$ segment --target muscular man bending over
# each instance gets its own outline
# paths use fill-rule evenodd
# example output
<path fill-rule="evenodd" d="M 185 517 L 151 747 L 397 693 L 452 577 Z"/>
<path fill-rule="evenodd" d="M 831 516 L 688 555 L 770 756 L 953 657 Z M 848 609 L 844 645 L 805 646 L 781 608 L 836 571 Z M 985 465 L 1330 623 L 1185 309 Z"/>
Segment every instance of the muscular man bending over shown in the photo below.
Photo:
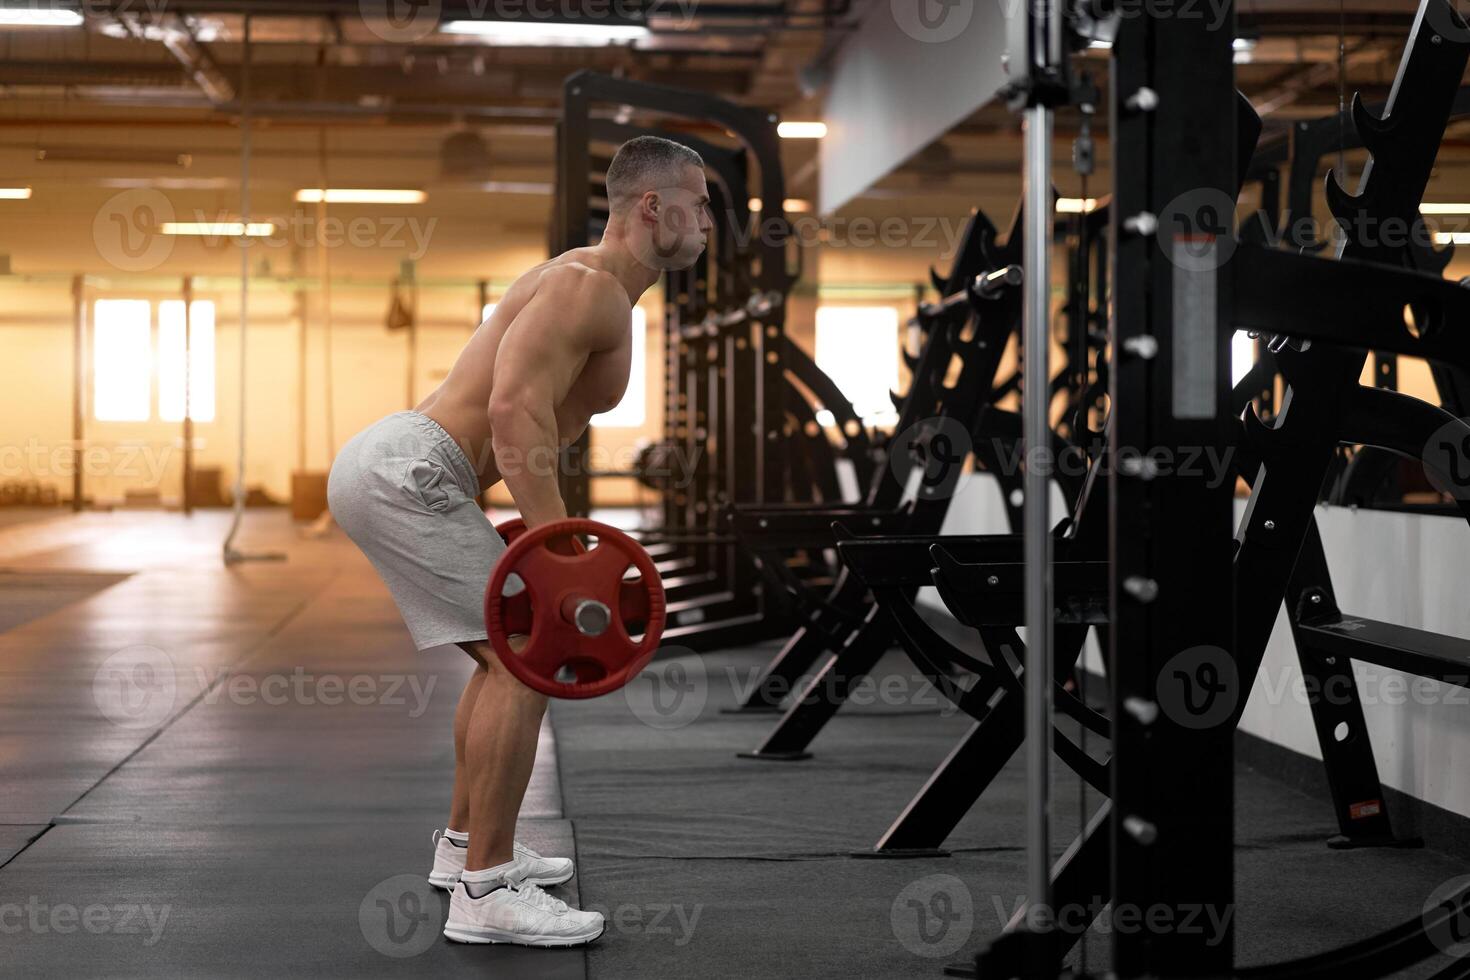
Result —
<path fill-rule="evenodd" d="M 604 931 L 602 915 L 570 909 L 539 886 L 563 883 L 574 874 L 570 859 L 542 857 L 514 840 L 517 817 L 534 762 L 545 697 L 521 685 L 504 669 L 486 640 L 482 594 L 504 544 L 474 500 L 481 490 L 504 481 L 529 528 L 567 517 L 556 479 L 558 451 L 579 437 L 592 415 L 615 407 L 628 384 L 631 356 L 631 307 L 665 270 L 690 267 L 704 248 L 711 223 L 702 160 L 694 151 L 668 140 L 641 136 L 620 147 L 606 174 L 611 216 L 601 243 L 562 254 L 520 275 L 469 341 L 442 385 L 412 411 L 391 414 L 352 438 L 335 459 L 329 482 L 329 505 L 337 522 L 366 554 L 387 584 L 419 650 L 453 642 L 477 663 L 454 716 L 455 778 L 447 830 L 435 832 L 436 852 L 430 882 L 453 891 L 444 935 L 460 942 L 508 942 L 541 946 L 591 942 Z"/>

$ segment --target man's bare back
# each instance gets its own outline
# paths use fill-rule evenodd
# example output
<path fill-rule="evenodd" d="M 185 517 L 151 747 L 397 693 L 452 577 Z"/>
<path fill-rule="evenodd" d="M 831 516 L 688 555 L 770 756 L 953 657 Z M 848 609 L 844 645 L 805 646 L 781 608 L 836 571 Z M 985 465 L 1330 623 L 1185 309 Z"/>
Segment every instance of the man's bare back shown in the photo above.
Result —
<path fill-rule="evenodd" d="M 664 177 L 660 187 L 622 196 L 615 210 L 619 212 L 597 246 L 573 249 L 539 265 L 518 278 L 474 334 L 442 385 L 416 408 L 435 422 L 462 448 L 477 473 L 481 490 L 504 481 L 529 528 L 567 517 L 556 474 L 560 449 L 579 438 L 593 415 L 614 408 L 625 393 L 631 370 L 631 307 L 669 269 L 688 268 L 705 248 L 712 223 L 708 212 L 709 194 L 701 166 L 685 164 Z"/>
<path fill-rule="evenodd" d="M 496 392 L 496 382 L 516 384 L 519 378 L 509 363 L 496 370 L 501 358 L 529 361 L 528 371 L 549 371 L 548 357 L 575 371 L 563 398 L 554 407 L 559 449 L 578 439 L 592 415 L 615 408 L 625 391 L 631 371 L 631 301 L 615 275 L 606 269 L 595 248 L 574 249 L 538 265 L 517 278 L 463 349 L 443 383 L 415 408 L 442 426 L 465 451 L 480 478 L 481 489 L 489 488 L 503 479 L 493 451 L 493 433 L 487 408 Z M 541 316 L 521 317 L 535 303 Z M 545 311 L 565 312 L 547 324 Z M 518 337 L 507 343 L 507 334 L 514 323 Z M 543 336 L 518 336 L 534 329 Z M 621 322 L 623 329 L 615 332 L 612 325 Z"/>

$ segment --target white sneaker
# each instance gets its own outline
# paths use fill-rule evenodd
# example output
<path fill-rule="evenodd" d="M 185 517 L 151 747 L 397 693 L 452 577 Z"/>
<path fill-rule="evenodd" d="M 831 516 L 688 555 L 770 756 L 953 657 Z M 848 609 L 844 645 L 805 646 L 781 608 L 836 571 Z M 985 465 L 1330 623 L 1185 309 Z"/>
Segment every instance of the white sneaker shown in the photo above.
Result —
<path fill-rule="evenodd" d="M 540 886 L 549 886 L 564 883 L 574 875 L 574 863 L 569 859 L 544 857 L 516 841 L 513 846 L 514 857 L 525 869 L 525 881 Z M 445 838 L 442 830 L 435 830 L 430 838 L 435 844 L 434 864 L 428 878 L 431 885 L 446 890 L 452 890 L 459 880 L 465 866 L 467 848 L 458 847 Z"/>
<path fill-rule="evenodd" d="M 564 858 L 550 858 L 544 857 L 518 842 L 513 842 L 513 853 L 525 874 L 525 879 L 528 883 L 539 886 L 548 886 L 561 884 L 569 880 L 574 874 L 574 864 L 572 860 Z"/>
<path fill-rule="evenodd" d="M 518 865 L 502 877 L 503 885 L 477 899 L 471 898 L 463 881 L 453 889 L 444 934 L 447 939 L 465 943 L 505 943 L 541 947 L 573 946 L 592 942 L 604 932 L 604 917 L 599 913 L 571 909 L 567 904 L 550 896 L 538 886 L 519 878 L 522 867 Z"/>
<path fill-rule="evenodd" d="M 435 887 L 451 891 L 458 882 L 465 867 L 467 848 L 454 845 L 445 835 L 443 831 L 436 829 L 430 836 L 435 845 L 434 861 L 432 869 L 428 876 L 429 883 Z"/>

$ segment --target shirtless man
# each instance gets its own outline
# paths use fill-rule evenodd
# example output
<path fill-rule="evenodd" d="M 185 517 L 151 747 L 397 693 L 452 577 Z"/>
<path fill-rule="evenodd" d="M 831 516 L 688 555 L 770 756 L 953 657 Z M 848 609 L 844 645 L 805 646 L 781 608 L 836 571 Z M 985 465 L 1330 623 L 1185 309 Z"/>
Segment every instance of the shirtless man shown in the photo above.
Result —
<path fill-rule="evenodd" d="M 574 874 L 570 859 L 542 857 L 514 840 L 517 817 L 532 769 L 546 698 L 522 685 L 504 669 L 486 639 L 482 596 L 495 562 L 507 547 L 474 500 L 482 490 L 504 481 L 529 528 L 567 518 L 557 481 L 558 451 L 578 438 L 593 415 L 615 407 L 629 382 L 631 358 L 631 308 L 665 270 L 689 268 L 704 249 L 711 224 L 702 159 L 694 151 L 671 141 L 641 136 L 620 147 L 606 174 L 611 216 L 601 243 L 562 254 L 519 276 L 469 341 L 444 382 L 413 411 L 390 415 L 352 438 L 335 459 L 329 482 L 329 505 L 336 521 L 371 560 L 390 590 L 419 650 L 454 643 L 476 661 L 454 718 L 455 778 L 447 829 L 434 835 L 436 847 L 431 883 L 453 891 L 444 935 L 461 942 L 562 946 L 592 942 L 604 931 L 602 915 L 568 908 L 539 887 L 563 883 Z"/>

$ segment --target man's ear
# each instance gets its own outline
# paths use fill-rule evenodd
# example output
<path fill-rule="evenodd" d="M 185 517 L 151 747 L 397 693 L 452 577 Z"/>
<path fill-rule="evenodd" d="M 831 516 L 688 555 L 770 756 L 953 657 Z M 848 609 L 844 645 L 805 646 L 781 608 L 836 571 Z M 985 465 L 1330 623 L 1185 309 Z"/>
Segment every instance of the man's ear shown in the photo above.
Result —
<path fill-rule="evenodd" d="M 657 224 L 662 204 L 660 197 L 656 191 L 648 191 L 640 198 L 639 207 L 640 218 L 650 224 Z"/>

